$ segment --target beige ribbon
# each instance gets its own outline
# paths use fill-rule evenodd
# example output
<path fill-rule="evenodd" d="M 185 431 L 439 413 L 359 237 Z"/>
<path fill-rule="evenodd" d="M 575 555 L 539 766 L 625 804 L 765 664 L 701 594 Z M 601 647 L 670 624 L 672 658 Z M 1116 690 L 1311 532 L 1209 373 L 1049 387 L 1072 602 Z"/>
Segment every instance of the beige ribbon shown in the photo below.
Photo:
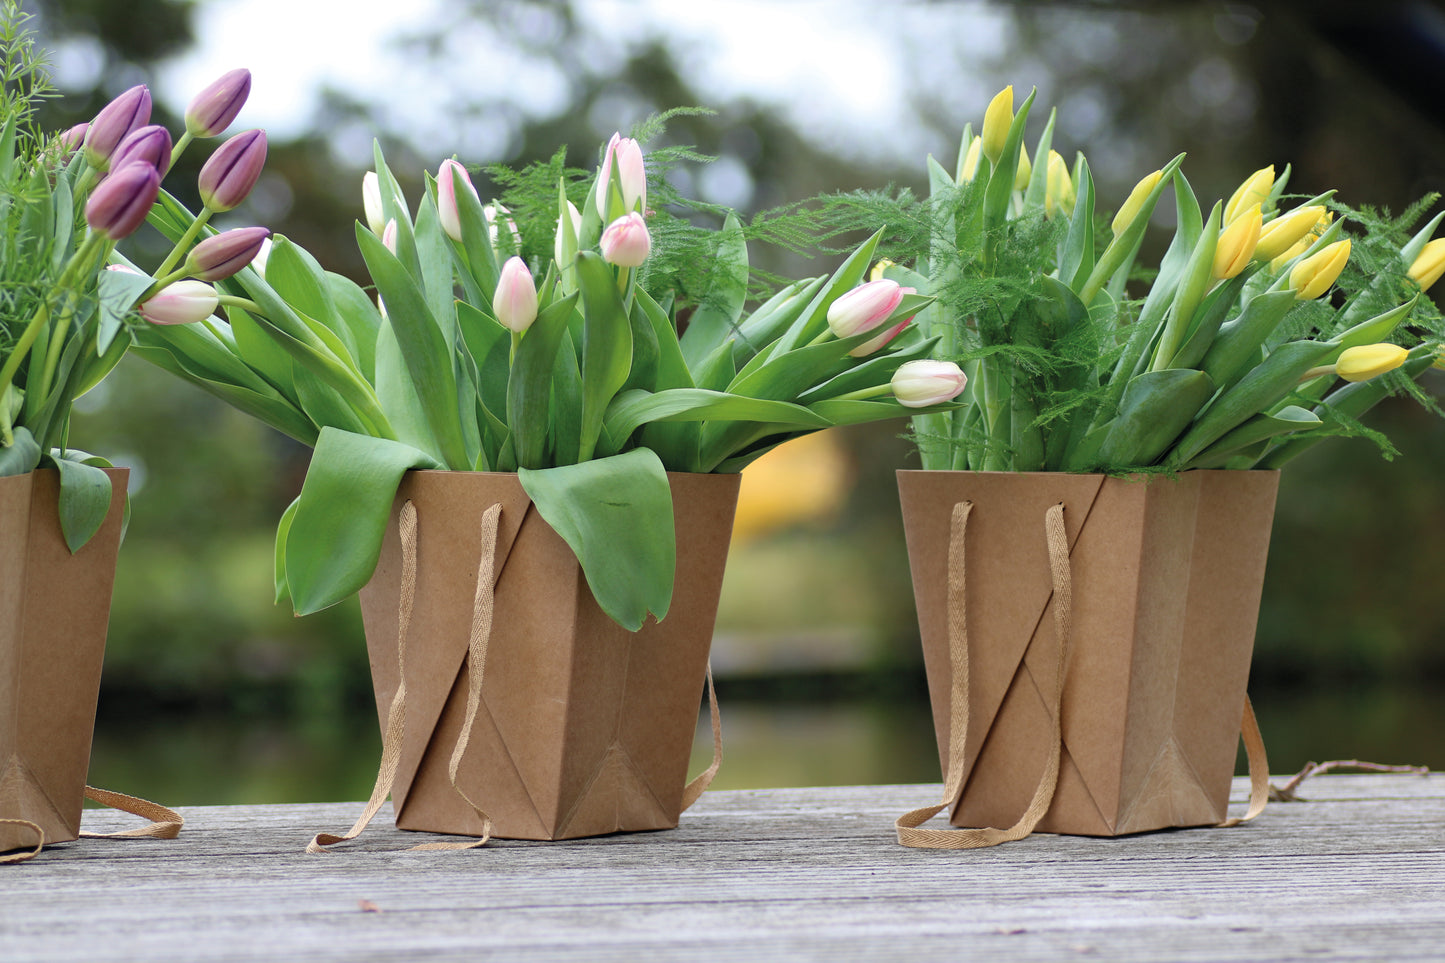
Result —
<path fill-rule="evenodd" d="M 467 842 L 429 842 L 409 848 L 416 851 L 461 850 L 482 847 L 490 840 L 493 828 L 489 815 L 458 786 L 458 774 L 480 706 L 494 608 L 495 552 L 502 505 L 494 504 L 484 513 L 481 526 L 482 543 L 468 648 L 468 702 L 465 720 L 449 761 L 448 773 L 452 787 L 483 821 L 482 836 Z M 317 834 L 307 846 L 307 853 L 332 852 L 328 847 L 357 838 L 374 817 L 391 791 L 395 780 L 405 732 L 406 698 L 404 657 L 415 597 L 417 557 L 417 513 L 412 501 L 405 502 L 399 515 L 399 530 L 402 552 L 402 572 L 398 620 L 398 687 L 389 709 L 378 776 L 365 811 L 344 835 Z M 685 788 L 683 809 L 691 805 L 708 786 L 721 763 L 721 736 L 717 702 L 709 666 L 707 677 L 714 739 L 714 759 L 712 765 Z"/>
<path fill-rule="evenodd" d="M 1010 828 L 921 829 L 922 824 L 953 805 L 961 797 L 968 721 L 967 705 L 969 673 L 965 583 L 965 534 L 972 503 L 964 502 L 954 506 L 950 536 L 948 585 L 949 634 L 952 672 L 950 711 L 949 772 L 941 804 L 913 810 L 895 822 L 899 844 L 917 848 L 948 849 L 984 848 L 1028 837 L 1047 812 L 1057 786 L 1062 746 L 1061 711 L 1066 648 L 1070 625 L 1071 577 L 1062 503 L 1047 510 L 1045 524 L 1054 589 L 1056 632 L 1059 640 L 1057 682 L 1053 693 L 1051 749 L 1042 778 L 1024 815 Z M 1264 810 L 1269 794 L 1269 773 L 1264 744 L 1250 701 L 1246 697 L 1241 725 L 1251 780 L 1251 796 L 1247 814 L 1227 819 L 1218 826 L 1232 827 L 1253 819 Z"/>
<path fill-rule="evenodd" d="M 110 808 L 147 819 L 148 825 L 127 830 L 108 833 L 78 832 L 78 838 L 146 838 L 169 839 L 177 838 L 184 824 L 184 818 L 171 809 L 137 797 L 86 786 L 84 792 L 85 798 Z M 0 864 L 12 864 L 27 861 L 40 854 L 46 842 L 43 828 L 34 822 L 22 819 L 0 819 L 0 824 L 19 825 L 31 829 L 37 837 L 37 844 L 33 850 L 0 856 Z"/>
<path fill-rule="evenodd" d="M 908 847 L 940 849 L 967 849 L 988 847 L 1028 837 L 1051 805 L 1058 778 L 1062 745 L 1060 708 L 1064 678 L 1065 657 L 1071 617 L 1071 577 L 1062 503 L 1049 508 L 1044 519 L 1054 590 L 1054 609 L 1058 642 L 1057 668 L 1052 703 L 1050 751 L 1043 774 L 1025 814 L 1007 830 L 989 827 L 942 830 L 918 828 L 925 822 L 953 805 L 962 792 L 968 712 L 969 665 L 965 597 L 965 533 L 972 502 L 955 504 L 951 524 L 948 572 L 949 637 L 952 674 L 950 710 L 949 771 L 941 804 L 914 810 L 898 818 L 895 824 L 899 843 Z"/>

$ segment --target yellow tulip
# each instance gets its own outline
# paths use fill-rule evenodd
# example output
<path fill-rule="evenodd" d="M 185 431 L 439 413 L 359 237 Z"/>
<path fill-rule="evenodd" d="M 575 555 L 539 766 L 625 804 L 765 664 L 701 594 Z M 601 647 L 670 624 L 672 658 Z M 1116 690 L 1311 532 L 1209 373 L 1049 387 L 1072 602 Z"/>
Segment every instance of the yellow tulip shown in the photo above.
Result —
<path fill-rule="evenodd" d="M 982 151 L 992 164 L 997 165 L 1003 151 L 1013 119 L 1013 88 L 1009 84 L 993 98 L 986 111 L 981 130 Z"/>
<path fill-rule="evenodd" d="M 1046 217 L 1052 217 L 1061 209 L 1067 216 L 1072 215 L 1075 199 L 1075 192 L 1066 163 L 1058 152 L 1051 150 L 1048 155 L 1046 171 L 1047 175 L 1046 182 L 1045 211 Z"/>
<path fill-rule="evenodd" d="M 966 152 L 961 171 L 961 182 L 971 182 L 976 176 L 981 156 L 982 138 L 977 136 L 971 140 Z"/>
<path fill-rule="evenodd" d="M 1445 238 L 1437 238 L 1427 243 L 1408 270 L 1408 276 L 1418 284 L 1422 290 L 1428 290 L 1445 272 Z"/>
<path fill-rule="evenodd" d="M 1267 200 L 1274 183 L 1275 175 L 1274 166 L 1270 165 L 1255 172 L 1238 187 L 1227 203 L 1224 210 L 1224 223 L 1230 224 L 1255 204 L 1262 204 Z"/>
<path fill-rule="evenodd" d="M 1346 239 L 1329 245 L 1295 265 L 1290 274 L 1289 285 L 1295 289 L 1297 300 L 1312 300 L 1326 293 L 1338 277 L 1350 255 L 1350 241 Z"/>
<path fill-rule="evenodd" d="M 895 265 L 894 261 L 887 259 L 881 259 L 873 265 L 869 275 L 869 281 L 876 281 L 884 278 L 886 269 Z"/>
<path fill-rule="evenodd" d="M 1018 165 L 1013 186 L 1015 190 L 1022 191 L 1026 189 L 1032 174 L 1032 166 L 1026 148 L 1021 145 Z"/>
<path fill-rule="evenodd" d="M 1157 170 L 1143 177 L 1136 185 L 1117 213 L 1111 224 L 1112 233 L 1117 237 L 1122 234 L 1139 215 L 1144 204 L 1148 197 L 1158 184 L 1162 176 L 1162 171 Z"/>
<path fill-rule="evenodd" d="M 1272 259 L 1269 266 L 1271 272 L 1278 273 L 1291 261 L 1303 253 L 1318 240 L 1333 221 L 1333 213 L 1326 211 L 1319 217 L 1311 231 L 1304 237 L 1292 245 L 1283 253 Z"/>
<path fill-rule="evenodd" d="M 1349 348 L 1342 352 L 1336 364 L 1336 373 L 1346 381 L 1357 382 L 1371 379 L 1400 367 L 1408 357 L 1408 351 L 1402 346 L 1386 343 L 1373 344 Z"/>
<path fill-rule="evenodd" d="M 1211 274 L 1216 281 L 1235 277 L 1248 265 L 1252 258 L 1261 233 L 1262 214 L 1260 205 L 1256 204 L 1231 223 L 1221 232 L 1216 247 Z"/>
<path fill-rule="evenodd" d="M 1254 258 L 1261 261 L 1271 261 L 1284 254 L 1311 233 L 1325 211 L 1320 204 L 1299 208 L 1289 213 L 1277 217 L 1262 226 L 1258 243 L 1255 249 Z"/>

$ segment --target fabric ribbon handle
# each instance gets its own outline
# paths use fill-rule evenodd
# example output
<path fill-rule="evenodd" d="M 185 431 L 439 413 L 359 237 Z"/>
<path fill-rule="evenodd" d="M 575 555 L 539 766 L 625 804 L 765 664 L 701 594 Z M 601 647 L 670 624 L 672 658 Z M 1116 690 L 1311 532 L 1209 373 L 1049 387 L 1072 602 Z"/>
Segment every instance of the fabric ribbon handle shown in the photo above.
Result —
<path fill-rule="evenodd" d="M 82 831 L 77 834 L 79 838 L 104 839 L 146 838 L 165 839 L 176 839 L 184 825 L 184 818 L 171 809 L 138 797 L 87 786 L 83 789 L 85 798 L 110 808 L 147 819 L 150 824 L 128 830 L 105 833 Z M 46 842 L 42 827 L 27 819 L 0 819 L 0 824 L 25 826 L 35 833 L 37 840 L 34 849 L 0 856 L 0 864 L 12 864 L 27 861 L 40 854 Z"/>
<path fill-rule="evenodd" d="M 307 846 L 307 853 L 332 852 L 328 847 L 357 838 L 376 814 L 393 788 L 405 734 L 406 698 L 404 659 L 415 598 L 417 558 L 417 511 L 409 499 L 399 513 L 399 530 L 402 553 L 402 569 L 398 617 L 398 688 L 389 707 L 379 773 L 368 804 L 352 828 L 342 835 L 318 833 Z M 488 815 L 457 786 L 458 766 L 466 751 L 479 707 L 494 608 L 495 553 L 501 504 L 493 504 L 483 515 L 481 526 L 481 548 L 468 649 L 468 704 L 466 717 L 451 756 L 448 772 L 452 787 L 483 820 L 482 837 L 465 843 L 432 842 L 409 847 L 413 850 L 451 850 L 477 848 L 490 840 L 493 826 Z"/>
<path fill-rule="evenodd" d="M 949 771 L 941 804 L 914 810 L 898 818 L 895 824 L 899 844 L 916 848 L 943 849 L 968 849 L 989 847 L 1028 837 L 1047 812 L 1057 786 L 1062 749 L 1061 708 L 1067 642 L 1070 628 L 1072 583 L 1062 503 L 1049 508 L 1044 517 L 1052 579 L 1057 641 L 1057 668 L 1051 702 L 1050 752 L 1044 770 L 1027 810 L 1013 826 L 1007 828 L 921 829 L 925 822 L 952 806 L 961 797 L 967 736 L 969 673 L 965 580 L 965 535 L 972 502 L 955 504 L 951 521 L 948 569 L 948 625 L 952 674 L 950 705 Z"/>
<path fill-rule="evenodd" d="M 719 708 L 710 661 L 706 670 L 706 678 L 714 752 L 710 766 L 687 784 L 684 790 L 681 802 L 681 811 L 686 811 L 697 801 L 708 788 L 720 767 L 723 755 Z"/>

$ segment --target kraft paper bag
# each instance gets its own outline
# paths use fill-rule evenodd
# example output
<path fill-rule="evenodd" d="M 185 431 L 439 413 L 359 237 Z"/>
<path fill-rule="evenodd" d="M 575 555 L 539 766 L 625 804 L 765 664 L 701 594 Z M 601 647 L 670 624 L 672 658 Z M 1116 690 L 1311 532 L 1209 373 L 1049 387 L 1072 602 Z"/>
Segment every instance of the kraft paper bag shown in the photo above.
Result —
<path fill-rule="evenodd" d="M 1235 760 L 1278 481 L 1277 471 L 1191 471 L 1180 475 L 1133 478 L 1043 473 L 902 471 L 898 478 L 942 770 L 948 772 L 950 673 L 947 573 L 951 514 L 956 503 L 973 502 L 967 526 L 966 605 L 970 663 L 964 781 L 949 815 L 956 826 L 1010 826 L 1025 811 L 1045 769 L 1050 739 L 1058 653 L 1044 516 L 1052 506 L 1063 504 L 1072 579 L 1072 620 L 1062 697 L 1062 760 L 1055 796 L 1037 831 L 1102 836 L 1223 822 Z"/>
<path fill-rule="evenodd" d="M 21 819 L 40 826 L 48 843 L 78 839 L 121 530 L 128 469 L 109 469 L 113 496 L 108 516 L 96 535 L 72 556 L 65 543 L 58 522 L 58 473 L 51 469 L 0 478 L 0 819 Z M 29 827 L 0 823 L 0 852 L 38 843 Z"/>
<path fill-rule="evenodd" d="M 546 840 L 677 826 L 741 476 L 670 474 L 678 552 L 674 594 L 667 617 L 630 634 L 605 615 L 594 600 L 571 550 L 541 517 L 513 474 L 410 471 L 399 490 L 375 575 L 360 595 L 381 727 L 398 686 L 397 634 L 402 559 L 397 516 L 408 499 L 417 511 L 416 593 L 406 652 L 406 729 L 392 795 L 398 828 L 480 836 L 484 822 L 457 792 L 461 790 L 489 815 L 496 837 Z M 453 789 L 447 767 L 467 710 L 467 657 L 481 542 L 478 521 L 493 504 L 502 504 L 495 553 L 495 592 L 481 703 Z"/>

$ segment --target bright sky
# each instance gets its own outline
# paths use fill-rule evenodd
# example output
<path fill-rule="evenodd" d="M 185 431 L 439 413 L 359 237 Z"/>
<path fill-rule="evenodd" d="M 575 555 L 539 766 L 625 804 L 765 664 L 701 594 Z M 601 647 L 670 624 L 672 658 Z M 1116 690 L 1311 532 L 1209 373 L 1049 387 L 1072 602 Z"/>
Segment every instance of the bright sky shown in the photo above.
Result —
<path fill-rule="evenodd" d="M 781 106 L 804 137 L 869 160 L 903 159 L 911 165 L 928 148 L 919 123 L 898 95 L 921 76 L 911 40 L 934 41 L 941 32 L 980 52 L 997 47 L 1007 17 L 977 2 L 945 6 L 883 5 L 846 0 L 577 0 L 576 8 L 587 33 L 604 41 L 579 54 L 594 72 L 605 74 L 630 44 L 663 32 L 672 38 L 682 70 L 715 105 L 738 97 Z M 282 140 L 307 130 L 323 84 L 340 88 L 375 106 L 379 121 L 409 137 L 424 154 L 474 156 L 494 152 L 509 132 L 482 120 L 459 129 L 446 110 L 453 91 L 512 89 L 515 108 L 532 117 L 555 116 L 568 106 L 567 79 L 544 58 L 528 58 L 480 25 L 459 25 L 446 36 L 447 57 L 426 61 L 422 70 L 394 45 L 395 38 L 441 19 L 446 0 L 352 0 L 346 3 L 299 0 L 205 0 L 196 6 L 197 47 L 161 70 L 156 90 L 171 106 L 182 110 L 192 93 L 227 68 L 247 65 L 253 72 L 253 91 L 242 120 Z M 332 131 L 339 155 L 366 157 L 371 131 Z M 958 105 L 959 122 L 981 112 L 991 92 L 983 79 L 965 86 L 969 102 Z M 549 24 L 533 19 L 516 27 L 545 38 Z M 609 125 L 625 128 L 633 117 Z"/>

